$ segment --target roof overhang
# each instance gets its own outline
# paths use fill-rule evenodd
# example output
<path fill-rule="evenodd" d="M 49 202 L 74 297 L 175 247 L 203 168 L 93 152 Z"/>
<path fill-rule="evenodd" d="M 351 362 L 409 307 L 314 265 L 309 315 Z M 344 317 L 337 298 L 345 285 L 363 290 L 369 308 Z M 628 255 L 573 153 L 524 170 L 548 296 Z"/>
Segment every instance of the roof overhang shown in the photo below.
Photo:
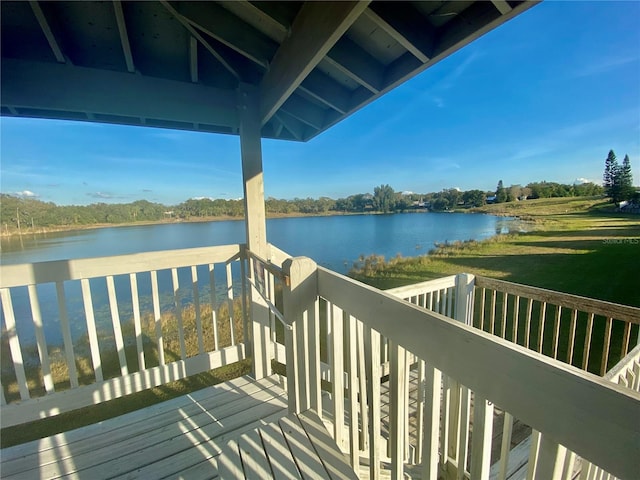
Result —
<path fill-rule="evenodd" d="M 531 7 L 537 2 L 491 1 L 369 2 L 301 2 L 291 1 L 263 2 L 233 1 L 210 2 L 124 1 L 100 2 L 1 2 L 1 112 L 3 116 L 34 117 L 149 126 L 232 134 L 239 133 L 236 93 L 240 85 L 248 84 L 259 90 L 262 137 L 305 142 L 487 32 Z"/>

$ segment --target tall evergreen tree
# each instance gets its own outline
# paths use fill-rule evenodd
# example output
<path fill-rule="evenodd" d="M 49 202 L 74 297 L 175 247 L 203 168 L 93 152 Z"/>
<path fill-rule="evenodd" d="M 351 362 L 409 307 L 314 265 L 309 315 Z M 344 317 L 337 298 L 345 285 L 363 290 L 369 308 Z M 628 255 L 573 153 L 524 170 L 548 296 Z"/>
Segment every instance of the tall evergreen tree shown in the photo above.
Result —
<path fill-rule="evenodd" d="M 608 155 L 605 161 L 605 167 L 603 177 L 603 186 L 605 190 L 605 194 L 613 200 L 615 187 L 614 188 L 616 173 L 618 169 L 618 165 L 616 156 L 613 150 L 610 150 Z"/>
<path fill-rule="evenodd" d="M 629 156 L 625 155 L 622 165 L 619 169 L 617 177 L 617 182 L 619 185 L 618 189 L 619 191 L 619 201 L 630 200 L 633 196 L 636 190 L 633 188 L 633 184 L 632 171 Z"/>
<path fill-rule="evenodd" d="M 496 203 L 502 203 L 507 201 L 507 192 L 505 188 L 504 189 L 503 181 L 499 180 L 496 191 Z"/>

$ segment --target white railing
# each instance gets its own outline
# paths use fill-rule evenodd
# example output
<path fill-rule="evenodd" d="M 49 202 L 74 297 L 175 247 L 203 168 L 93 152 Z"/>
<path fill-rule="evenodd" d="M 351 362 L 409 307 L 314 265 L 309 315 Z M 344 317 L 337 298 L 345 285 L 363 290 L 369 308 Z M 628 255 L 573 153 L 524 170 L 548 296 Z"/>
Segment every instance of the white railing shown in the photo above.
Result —
<path fill-rule="evenodd" d="M 315 265 L 310 259 L 296 258 L 284 263 L 283 269 L 290 283 L 284 290 L 284 318 L 289 327 L 285 331 L 287 374 L 290 407 L 294 412 L 312 408 L 332 424 L 335 438 L 346 450 L 356 471 L 366 464 L 371 478 L 378 478 L 382 469 L 388 466 L 394 479 L 416 471 L 424 478 L 435 478 L 442 474 L 456 478 L 490 478 L 494 405 L 541 433 L 535 439 L 535 452 L 526 466 L 532 478 L 547 479 L 563 473 L 568 449 L 622 478 L 631 478 L 637 471 L 634 454 L 637 446 L 638 427 L 628 420 L 640 414 L 640 396 L 587 373 L 470 326 L 473 297 L 472 276 L 459 276 L 456 298 L 452 300 L 452 308 L 457 321 L 424 309 Z M 384 339 L 387 343 L 390 361 L 388 383 L 381 370 Z M 417 376 L 418 403 L 411 401 L 408 390 L 410 376 Z M 327 356 L 329 373 L 323 375 L 323 356 Z M 450 445 L 457 445 L 454 457 L 445 451 Z M 328 339 L 327 353 L 322 353 L 324 336 Z M 473 426 L 471 434 L 466 427 L 470 418 Z M 456 423 L 463 427 L 447 428 Z"/>
<path fill-rule="evenodd" d="M 245 277 L 244 247 L 240 245 L 221 246 L 145 253 L 120 256 L 0 266 L 0 291 L 3 321 L 2 346 L 11 353 L 2 357 L 2 423 L 4 427 L 54 415 L 140 391 L 238 361 L 245 358 L 244 333 L 247 329 L 246 284 L 238 280 Z"/>

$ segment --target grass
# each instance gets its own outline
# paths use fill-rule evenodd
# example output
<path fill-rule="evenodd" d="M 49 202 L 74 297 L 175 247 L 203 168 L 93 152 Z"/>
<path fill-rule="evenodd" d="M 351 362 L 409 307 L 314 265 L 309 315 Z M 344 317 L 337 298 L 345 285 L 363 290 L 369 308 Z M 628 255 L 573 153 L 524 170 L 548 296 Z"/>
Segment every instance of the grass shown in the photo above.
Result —
<path fill-rule="evenodd" d="M 441 245 L 425 256 L 409 258 L 398 257 L 388 260 L 378 257 L 363 259 L 351 273 L 352 277 L 380 288 L 389 288 L 464 272 L 640 307 L 639 277 L 640 265 L 640 217 L 618 214 L 602 199 L 562 199 L 536 200 L 486 206 L 481 211 L 485 213 L 518 216 L 527 223 L 530 232 L 500 235 L 484 241 L 472 241 Z"/>

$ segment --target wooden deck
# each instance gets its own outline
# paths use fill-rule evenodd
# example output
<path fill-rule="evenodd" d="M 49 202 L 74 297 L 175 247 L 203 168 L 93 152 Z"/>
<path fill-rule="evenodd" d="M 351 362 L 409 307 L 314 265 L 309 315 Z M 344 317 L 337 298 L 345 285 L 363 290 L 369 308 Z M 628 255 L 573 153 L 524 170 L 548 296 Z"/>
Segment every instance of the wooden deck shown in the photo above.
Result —
<path fill-rule="evenodd" d="M 140 478 L 229 479 L 357 479 L 346 458 L 338 449 L 319 417 L 311 412 L 288 416 L 286 394 L 277 375 L 257 381 L 243 377 L 112 419 L 58 435 L 2 450 L 0 472 L 3 479 L 47 478 L 128 479 Z"/>

